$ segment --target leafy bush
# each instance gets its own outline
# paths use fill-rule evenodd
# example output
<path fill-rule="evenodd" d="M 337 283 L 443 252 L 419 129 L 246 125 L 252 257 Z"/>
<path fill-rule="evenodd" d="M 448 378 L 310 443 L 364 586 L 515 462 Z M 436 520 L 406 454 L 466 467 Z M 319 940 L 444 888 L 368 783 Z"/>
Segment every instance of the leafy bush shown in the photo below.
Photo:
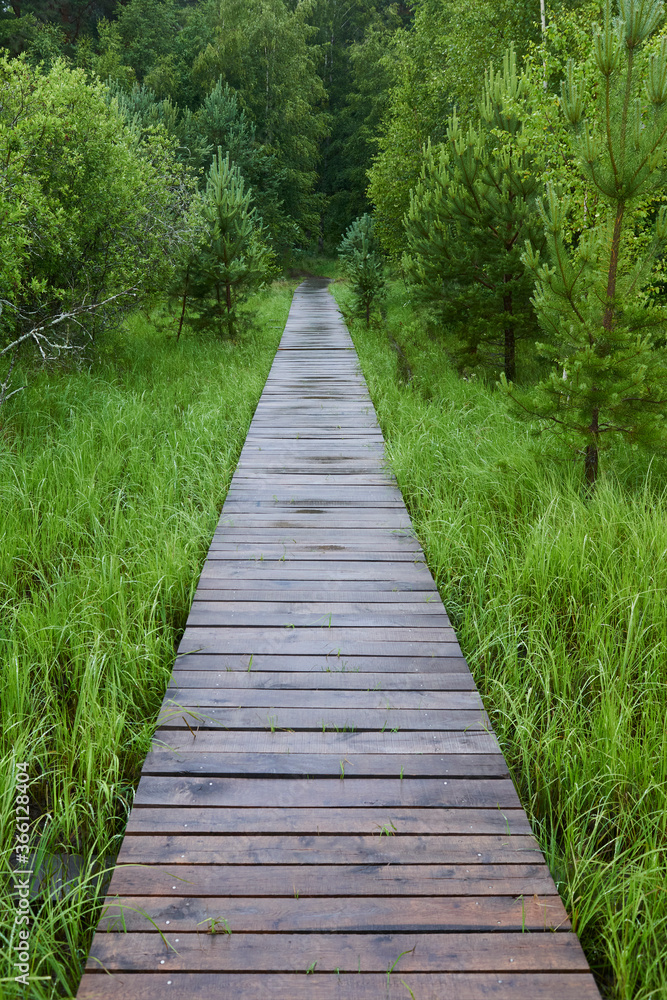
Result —
<path fill-rule="evenodd" d="M 79 346 L 95 329 L 84 318 L 113 296 L 128 296 L 144 288 L 159 287 L 171 269 L 174 253 L 192 230 L 189 211 L 195 185 L 176 157 L 163 129 L 157 126 L 143 133 L 124 122 L 113 103 L 107 102 L 103 84 L 86 82 L 84 72 L 59 62 L 46 75 L 30 67 L 23 57 L 12 61 L 0 57 L 0 84 L 4 93 L 0 113 L 0 215 L 4 223 L 0 231 L 0 299 L 4 308 L 0 321 L 0 348 L 8 357 L 18 340 L 36 343 L 43 355 Z"/>

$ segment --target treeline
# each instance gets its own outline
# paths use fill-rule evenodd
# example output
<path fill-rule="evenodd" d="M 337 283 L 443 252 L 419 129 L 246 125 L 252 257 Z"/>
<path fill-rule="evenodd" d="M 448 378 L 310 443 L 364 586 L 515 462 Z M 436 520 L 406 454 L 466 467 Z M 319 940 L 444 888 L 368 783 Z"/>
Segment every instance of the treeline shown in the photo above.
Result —
<path fill-rule="evenodd" d="M 345 268 L 358 286 L 358 306 L 369 317 L 388 270 L 400 271 L 427 321 L 463 374 L 501 375 L 520 412 L 548 423 L 585 455 L 586 481 L 595 483 L 601 449 L 618 437 L 654 448 L 662 444 L 667 387 L 663 272 L 667 48 L 661 39 L 663 0 L 529 0 L 416 0 L 409 4 L 371 0 L 207 0 L 194 4 L 169 0 L 15 2 L 0 16 L 0 35 L 7 52 L 0 65 L 5 98 L 0 108 L 1 357 L 0 400 L 12 391 L 9 371 L 21 343 L 31 343 L 46 358 L 77 349 L 142 295 L 167 291 L 181 303 L 181 321 L 231 334 L 238 327 L 238 305 L 253 288 L 307 251 L 335 249 L 345 232 Z"/>
<path fill-rule="evenodd" d="M 663 0 L 547 4 L 542 22 L 539 6 L 505 0 L 490 5 L 425 0 L 417 5 L 414 25 L 399 37 L 400 68 L 379 137 L 379 153 L 370 170 L 369 192 L 375 208 L 375 232 L 386 254 L 406 279 L 414 300 L 462 373 L 498 376 L 522 415 L 545 422 L 582 457 L 587 484 L 596 483 L 601 451 L 619 439 L 656 450 L 667 444 L 667 321 L 664 262 L 667 239 L 667 43 Z"/>
<path fill-rule="evenodd" d="M 412 13 L 404 4 L 382 0 L 250 0 L 207 0 L 196 4 L 165 0 L 132 0 L 125 4 L 110 0 L 94 5 L 83 0 L 49 3 L 39 1 L 6 5 L 0 17 L 0 38 L 11 55 L 24 54 L 31 64 L 48 68 L 63 58 L 126 96 L 126 103 L 142 120 L 161 125 L 177 140 L 185 161 L 195 169 L 208 168 L 218 144 L 239 162 L 277 247 L 282 251 L 311 242 L 335 240 L 355 215 L 368 205 L 365 195 L 374 139 L 392 79 L 391 58 L 387 58 L 395 32 L 411 21 Z M 218 85 L 235 95 L 238 118 L 222 110 L 210 96 Z"/>
<path fill-rule="evenodd" d="M 230 334 L 238 327 L 238 305 L 253 288 L 306 251 L 334 246 L 351 219 L 364 209 L 373 138 L 389 93 L 392 36 L 412 18 L 409 9 L 379 0 L 348 4 L 333 0 L 210 0 L 192 5 L 171 0 L 132 0 L 128 3 L 38 2 L 6 4 L 0 16 L 2 102 L 0 106 L 0 235 L 3 251 L 0 267 L 0 359 L 0 402 L 12 392 L 11 369 L 22 347 L 31 345 L 43 359 L 78 351 L 144 296 L 167 291 L 182 304 L 181 319 Z"/>

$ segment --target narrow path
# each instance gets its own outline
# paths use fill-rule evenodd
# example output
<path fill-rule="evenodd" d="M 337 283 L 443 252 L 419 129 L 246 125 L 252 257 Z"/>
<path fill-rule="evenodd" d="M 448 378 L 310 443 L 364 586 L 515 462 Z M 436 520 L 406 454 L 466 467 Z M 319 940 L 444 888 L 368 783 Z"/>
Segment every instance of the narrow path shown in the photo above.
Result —
<path fill-rule="evenodd" d="M 152 752 L 148 754 L 107 902 L 78 996 L 114 1000 L 330 1000 L 474 1000 L 491 997 L 501 1000 L 591 1000 L 600 997 L 527 821 L 392 476 L 383 463 L 383 441 L 351 340 L 324 282 L 309 279 L 297 290 L 280 347 L 249 432 L 199 583 Z"/>

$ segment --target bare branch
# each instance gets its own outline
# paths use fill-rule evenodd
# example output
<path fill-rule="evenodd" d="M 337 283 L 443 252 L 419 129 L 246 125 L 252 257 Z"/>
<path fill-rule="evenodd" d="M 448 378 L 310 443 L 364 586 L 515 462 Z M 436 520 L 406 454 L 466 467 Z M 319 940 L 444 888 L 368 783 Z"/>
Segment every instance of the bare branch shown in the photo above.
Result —
<path fill-rule="evenodd" d="M 44 360 L 48 359 L 43 347 L 56 351 L 67 350 L 76 350 L 77 346 L 54 341 L 47 336 L 44 331 L 51 330 L 63 323 L 70 320 L 75 322 L 81 329 L 85 330 L 84 326 L 80 323 L 77 317 L 83 314 L 90 314 L 111 302 L 125 296 L 136 297 L 137 293 L 133 288 L 114 294 L 101 301 L 88 304 L 82 304 L 69 311 L 64 311 L 31 329 L 0 350 L 0 357 L 16 349 L 24 342 L 31 340 L 35 343 Z M 27 315 L 22 314 L 18 308 L 6 300 L 2 300 L 4 305 L 9 305 L 21 319 L 28 319 Z"/>

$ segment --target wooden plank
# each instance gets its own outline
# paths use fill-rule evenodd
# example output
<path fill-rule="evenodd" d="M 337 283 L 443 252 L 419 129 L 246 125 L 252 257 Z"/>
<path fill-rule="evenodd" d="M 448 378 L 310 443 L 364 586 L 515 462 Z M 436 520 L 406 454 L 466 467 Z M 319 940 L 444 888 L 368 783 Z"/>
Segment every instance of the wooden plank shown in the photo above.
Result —
<path fill-rule="evenodd" d="M 227 543 L 220 542 L 212 543 L 207 558 L 209 562 L 224 560 L 235 562 L 241 560 L 264 561 L 276 561 L 282 563 L 317 562 L 345 563 L 347 561 L 366 562 L 385 562 L 399 565 L 404 562 L 425 566 L 424 560 L 419 553 L 408 545 L 379 545 L 371 551 L 367 540 L 366 549 L 353 541 L 334 540 L 286 541 L 255 540 L 230 539 Z"/>
<path fill-rule="evenodd" d="M 144 834 L 197 832 L 202 833 L 362 833 L 399 836 L 405 833 L 444 834 L 467 833 L 530 834 L 531 830 L 522 808 L 500 808 L 496 805 L 489 809 L 453 807 L 447 808 L 372 807 L 368 808 L 322 807 L 316 803 L 306 807 L 280 806 L 236 806 L 232 809 L 201 806 L 183 806 L 176 808 L 170 805 L 152 807 L 139 804 L 130 813 L 127 832 Z"/>
<path fill-rule="evenodd" d="M 338 932 L 386 932 L 519 931 L 523 932 L 568 931 L 571 925 L 558 895 L 532 896 L 518 898 L 486 896 L 482 899 L 462 897 L 403 897 L 293 898 L 193 897 L 182 901 L 160 896 L 130 896 L 110 897 L 99 925 L 101 930 L 154 931 L 155 925 L 168 934 L 205 929 L 206 923 L 224 916 L 234 934 L 271 930 L 275 933 L 333 931 Z"/>
<path fill-rule="evenodd" d="M 400 608 L 396 610 L 385 608 L 383 612 L 350 612 L 338 611 L 330 607 L 327 611 L 303 612 L 280 609 L 263 613 L 257 604 L 257 610 L 230 610 L 225 603 L 217 602 L 197 601 L 192 604 L 188 623 L 189 627 L 227 627 L 232 626 L 255 627 L 260 621 L 264 627 L 288 628 L 351 627 L 399 628 L 429 629 L 439 626 L 446 628 L 451 627 L 448 617 L 442 610 L 424 613 L 419 609 L 410 611 Z"/>
<path fill-rule="evenodd" d="M 314 589 L 297 591 L 272 586 L 260 588 L 253 589 L 197 589 L 193 601 L 224 601 L 231 610 L 247 610 L 249 605 L 262 605 L 257 612 L 284 610 L 286 605 L 294 611 L 316 612 L 366 610 L 371 613 L 402 608 L 412 613 L 418 610 L 428 613 L 442 613 L 443 607 L 437 591 L 379 590 L 369 593 L 362 590 L 351 591 L 346 587 L 333 592 Z"/>
<path fill-rule="evenodd" d="M 175 662 L 178 669 L 239 671 L 249 673 L 256 671 L 281 671 L 347 674 L 354 674 L 378 671 L 410 675 L 426 673 L 444 674 L 455 673 L 469 676 L 468 664 L 457 649 L 458 655 L 434 655 L 420 656 L 388 653 L 388 655 L 339 654 L 336 649 L 324 654 L 280 654 L 257 651 L 252 653 L 232 654 L 199 652 L 199 646 L 192 650 L 181 650 Z"/>
<path fill-rule="evenodd" d="M 381 437 L 353 438 L 342 436 L 336 442 L 329 438 L 322 441 L 312 438 L 295 438 L 286 441 L 273 438 L 259 438 L 247 437 L 241 452 L 241 458 L 248 460 L 255 458 L 259 463 L 267 459 L 273 462 L 277 456 L 291 459 L 296 458 L 307 461 L 312 457 L 316 461 L 324 461 L 337 462 L 345 458 L 372 458 L 374 467 L 382 463 L 385 453 L 384 443 Z"/>
<path fill-rule="evenodd" d="M 374 509 L 378 506 L 399 509 L 404 507 L 401 497 L 394 485 L 352 485 L 341 482 L 315 488 L 293 484 L 282 486 L 276 483 L 243 485 L 232 480 L 226 503 L 255 501 L 266 503 L 271 502 L 295 507 L 299 505 L 310 506 L 324 506 Z"/>
<path fill-rule="evenodd" d="M 385 580 L 327 580 L 327 591 L 321 591 L 322 583 L 320 579 L 319 587 L 312 581 L 302 581 L 300 586 L 298 580 L 287 578 L 270 579 L 260 576 L 255 580 L 247 580 L 220 575 L 220 566 L 217 575 L 208 579 L 202 576 L 197 586 L 196 599 L 224 600 L 226 595 L 233 599 L 244 600 L 248 592 L 258 600 L 268 599 L 280 602 L 303 596 L 330 597 L 331 603 L 343 602 L 348 595 L 364 597 L 368 600 L 388 603 L 414 600 L 418 602 L 431 596 L 434 604 L 440 599 L 436 591 L 428 589 L 428 582 L 424 579 L 415 581 Z"/>
<path fill-rule="evenodd" d="M 294 775 L 315 777 L 328 776 L 352 778 L 367 777 L 418 777 L 429 776 L 478 778 L 483 777 L 508 777 L 508 769 L 501 754 L 452 754 L 445 759 L 433 754 L 413 754 L 401 755 L 389 754 L 347 755 L 344 750 L 339 758 L 331 753 L 314 754 L 253 752 L 244 753 L 200 752 L 156 750 L 147 754 L 142 771 L 146 775 L 168 774 L 179 775 L 233 776 L 238 775 Z"/>
<path fill-rule="evenodd" d="M 395 611 L 385 609 L 382 613 L 338 611 L 333 608 L 311 612 L 292 611 L 285 609 L 265 611 L 258 606 L 249 610 L 233 610 L 225 603 L 198 600 L 193 602 L 188 620 L 188 627 L 252 626 L 261 621 L 264 626 L 293 627 L 315 627 L 324 625 L 328 627 L 365 626 L 392 628 L 431 628 L 435 625 L 450 627 L 449 619 L 441 608 L 430 612 L 420 610 L 416 613 L 399 608 Z"/>
<path fill-rule="evenodd" d="M 406 517 L 397 510 L 391 510 L 383 514 L 371 509 L 358 510 L 353 514 L 345 509 L 319 508 L 298 508 L 292 512 L 285 514 L 276 513 L 273 505 L 260 513 L 256 508 L 227 510 L 221 518 L 215 532 L 216 536 L 221 535 L 228 526 L 246 529 L 256 529 L 260 528 L 289 530 L 310 527 L 326 528 L 326 530 L 368 530 L 369 526 L 376 530 L 411 530 Z"/>
<path fill-rule="evenodd" d="M 320 653 L 325 655 L 334 649 L 346 653 L 397 655 L 457 655 L 460 651 L 453 628 L 445 627 L 432 628 L 422 627 L 328 627 L 248 627 L 192 627 L 187 625 L 180 648 L 187 649 L 206 646 L 210 652 L 232 653 L 257 652 L 299 652 L 303 655 Z"/>
<path fill-rule="evenodd" d="M 147 972 L 164 963 L 167 971 L 186 971 L 194 967 L 206 972 L 273 971 L 303 972 L 312 967 L 322 972 L 384 973 L 395 964 L 401 975 L 410 972 L 518 972 L 551 971 L 588 972 L 588 967 L 576 935 L 569 933 L 542 935 L 538 950 L 530 934 L 500 932 L 496 934 L 393 934 L 387 935 L 359 934 L 303 934 L 282 936 L 279 948 L 263 934 L 231 934 L 181 933 L 176 948 L 173 933 L 168 935 L 169 950 L 159 934 L 108 934 L 97 938 L 87 968 L 111 965 L 114 969 Z"/>
<path fill-rule="evenodd" d="M 288 561 L 261 559 L 250 560 L 214 559 L 205 561 L 200 578 L 199 587 L 207 580 L 224 580 L 231 581 L 235 579 L 285 581 L 286 586 L 291 580 L 301 584 L 312 580 L 321 585 L 324 576 L 329 581 L 359 582 L 364 581 L 380 581 L 388 588 L 414 584 L 422 588 L 432 580 L 424 563 L 419 563 L 409 559 L 400 562 L 374 561 L 361 561 L 357 558 L 335 562 L 327 560 L 326 571 L 322 566 L 321 557 L 316 560 Z"/>
<path fill-rule="evenodd" d="M 109 894 L 175 896 L 179 898 L 206 895 L 303 897 L 385 895 L 464 896 L 554 894 L 554 885 L 546 864 L 508 864 L 479 866 L 451 865 L 277 865 L 164 865 L 155 863 L 149 866 L 120 866 L 115 868 L 109 890 Z"/>
<path fill-rule="evenodd" d="M 381 486 L 395 484 L 395 478 L 387 471 L 382 473 L 364 472 L 350 472 L 343 469 L 338 471 L 306 472 L 298 471 L 285 473 L 273 472 L 270 478 L 271 484 L 275 487 L 307 486 L 314 487 L 320 486 L 334 488 L 337 479 L 346 487 L 353 484 L 362 486 L 371 485 Z M 263 469 L 249 470 L 236 470 L 235 479 L 239 485 L 248 484 L 252 486 L 258 481 L 266 484 L 267 474 Z"/>
<path fill-rule="evenodd" d="M 384 440 L 378 426 L 358 427 L 354 425 L 344 428 L 322 425 L 317 427 L 305 426 L 297 429 L 291 421 L 282 426 L 276 421 L 262 421 L 258 419 L 257 423 L 252 425 L 247 437 L 248 441 L 258 442 L 265 441 L 298 441 L 302 440 L 321 441 L 367 441 L 384 444 Z"/>
<path fill-rule="evenodd" d="M 388 981 L 386 971 L 381 974 L 333 974 L 276 973 L 270 976 L 261 974 L 169 973 L 118 973 L 111 977 L 88 971 L 84 977 L 78 996 L 82 1000 L 155 1000 L 164 998 L 166 989 L 171 1000 L 218 1000 L 222 997 L 241 997 L 245 1000 L 274 1000 L 279 997 L 295 1000 L 406 1000 L 410 991 L 417 1000 L 555 1000 L 600 1000 L 591 974 L 584 973 L 560 973 L 556 980 L 552 973 L 495 973 L 424 974 L 411 973 L 392 975 Z"/>
<path fill-rule="evenodd" d="M 230 541 L 257 542 L 272 542 L 276 544 L 286 541 L 302 544 L 313 542 L 321 545 L 335 543 L 350 545 L 354 544 L 367 549 L 382 543 L 391 543 L 400 548 L 408 548 L 413 552 L 423 552 L 411 529 L 394 525 L 390 527 L 377 527 L 365 525 L 339 527 L 335 526 L 327 527 L 309 524 L 305 521 L 301 526 L 283 527 L 249 526 L 242 524 L 223 524 L 216 528 L 211 544 L 216 545 Z"/>
<path fill-rule="evenodd" d="M 336 761 L 359 754 L 408 755 L 412 757 L 423 757 L 427 755 L 476 754 L 500 754 L 500 748 L 494 733 L 487 731 L 442 732 L 410 732 L 358 733 L 314 732 L 218 731 L 182 732 L 171 729 L 157 729 L 154 739 L 154 748 L 207 752 L 280 754 L 284 755 L 307 754 L 331 754 Z"/>
<path fill-rule="evenodd" d="M 394 673 L 327 672 L 322 670 L 294 670 L 290 672 L 248 670 L 189 670 L 178 665 L 182 661 L 187 664 L 187 659 L 177 660 L 169 687 L 183 689 L 208 687 L 275 690 L 285 689 L 312 690 L 412 690 L 437 691 L 476 690 L 470 673 L 426 673 L 416 674 Z"/>
<path fill-rule="evenodd" d="M 229 808 L 258 806 L 292 808 L 378 808 L 389 809 L 401 807 L 442 809 L 455 807 L 503 809 L 518 808 L 520 804 L 511 780 L 481 778 L 474 782 L 463 779 L 400 778 L 349 780 L 316 778 L 310 779 L 288 778 L 255 778 L 252 782 L 239 778 L 144 777 L 140 779 L 134 803 L 139 806 L 159 805 L 224 807 Z"/>
<path fill-rule="evenodd" d="M 264 644 L 256 641 L 264 636 L 268 637 L 269 645 L 276 638 L 283 639 L 286 632 L 289 640 L 296 646 L 318 644 L 323 635 L 330 643 L 339 646 L 353 647 L 359 645 L 383 644 L 397 647 L 397 652 L 412 646 L 415 642 L 436 648 L 455 643 L 456 639 L 454 631 L 451 627 L 437 626 L 428 628 L 406 627 L 385 628 L 379 627 L 355 627 L 335 628 L 324 624 L 318 627 L 312 626 L 296 629 L 278 627 L 267 629 L 261 625 L 238 628 L 217 628 L 213 626 L 208 629 L 201 627 L 192 630 L 193 634 L 202 639 L 209 631 L 216 639 L 223 640 L 227 637 L 237 643 L 256 645 L 259 651 Z M 430 655 L 424 649 L 423 655 Z"/>
<path fill-rule="evenodd" d="M 265 708 L 331 709 L 344 710 L 368 709 L 381 711 L 418 709 L 428 712 L 436 710 L 475 710 L 483 708 L 477 691 L 449 692 L 417 690 L 392 692 L 355 690 L 349 691 L 337 689 L 333 691 L 317 689 L 306 690 L 218 689 L 211 687 L 193 690 L 174 688 L 169 691 L 165 700 L 165 706 L 182 705 L 205 707 L 248 708 L 256 707 Z"/>
<path fill-rule="evenodd" d="M 150 864 L 158 857 L 162 864 L 179 866 L 183 864 L 274 865 L 320 865 L 343 864 L 365 865 L 410 864 L 478 866 L 542 862 L 539 846 L 532 836 L 406 836 L 312 835 L 308 836 L 278 835 L 196 835 L 127 835 L 117 860 L 117 864 Z"/>
<path fill-rule="evenodd" d="M 205 728 L 285 730 L 342 731 L 354 732 L 369 730 L 384 732 L 406 730 L 430 732 L 435 731 L 487 730 L 491 726 L 484 710 L 446 709 L 421 710 L 383 709 L 298 708 L 269 706 L 250 708 L 226 708 L 176 704 L 171 694 L 162 707 L 157 722 L 166 728 L 189 729 Z"/>
<path fill-rule="evenodd" d="M 400 641 L 388 640 L 369 642 L 348 640 L 344 645 L 323 637 L 320 641 L 308 635 L 298 635 L 311 631 L 305 628 L 267 628 L 264 633 L 253 636 L 246 635 L 241 627 L 224 629 L 187 628 L 179 647 L 179 656 L 201 651 L 211 654 L 230 654 L 234 656 L 253 656 L 255 665 L 260 667 L 259 654 L 275 655 L 286 654 L 297 656 L 321 657 L 330 669 L 352 670 L 357 657 L 375 657 L 417 659 L 461 657 L 461 651 L 457 642 Z"/>
<path fill-rule="evenodd" d="M 305 507 L 320 506 L 324 508 L 358 510 L 398 510 L 404 505 L 394 488 L 370 487 L 366 490 L 356 487 L 345 488 L 342 484 L 333 489 L 315 491 L 298 487 L 284 488 L 252 488 L 236 486 L 232 482 L 226 503 L 232 505 L 231 509 L 236 509 L 233 505 L 253 503 L 263 506 L 270 504 L 281 510 L 293 510 L 301 506 Z"/>

